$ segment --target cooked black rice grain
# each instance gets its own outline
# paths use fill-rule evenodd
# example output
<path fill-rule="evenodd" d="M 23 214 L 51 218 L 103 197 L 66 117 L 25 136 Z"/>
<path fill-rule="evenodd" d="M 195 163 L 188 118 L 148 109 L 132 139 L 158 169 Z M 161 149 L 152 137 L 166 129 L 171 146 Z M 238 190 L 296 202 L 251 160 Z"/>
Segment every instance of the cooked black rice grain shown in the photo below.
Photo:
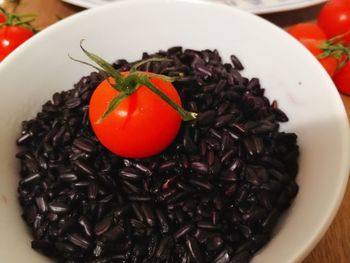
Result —
<path fill-rule="evenodd" d="M 32 247 L 59 262 L 221 262 L 249 262 L 255 252 L 267 243 L 281 213 L 289 207 L 298 190 L 295 180 L 298 169 L 298 150 L 296 134 L 279 131 L 279 122 L 288 121 L 287 117 L 278 107 L 276 101 L 270 102 L 265 96 L 258 79 L 247 80 L 238 72 L 244 68 L 236 56 L 231 56 L 232 64 L 223 64 L 216 50 L 184 50 L 179 46 L 153 55 L 169 57 L 172 61 L 146 63 L 140 69 L 175 76 L 181 73 L 185 76 L 174 84 L 180 95 L 185 108 L 199 113 L 197 120 L 182 124 L 181 130 L 172 145 L 159 155 L 144 159 L 127 159 L 111 154 L 99 143 L 91 129 L 88 119 L 88 101 L 93 91 L 103 79 L 97 72 L 84 77 L 70 90 L 54 94 L 52 100 L 45 103 L 36 118 L 23 122 L 21 134 L 17 141 L 21 151 L 16 155 L 20 162 L 20 180 L 18 186 L 19 201 L 23 209 L 23 217 L 33 233 Z M 114 65 L 116 69 L 127 70 L 133 65 L 125 60 L 118 60 Z M 144 52 L 143 59 L 152 56 Z"/>

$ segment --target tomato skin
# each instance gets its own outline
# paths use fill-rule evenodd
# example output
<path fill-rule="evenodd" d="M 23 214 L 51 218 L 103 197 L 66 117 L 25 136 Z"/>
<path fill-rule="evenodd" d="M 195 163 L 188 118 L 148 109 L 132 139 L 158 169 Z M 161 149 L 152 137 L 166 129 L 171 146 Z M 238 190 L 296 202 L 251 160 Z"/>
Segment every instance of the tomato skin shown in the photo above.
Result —
<path fill-rule="evenodd" d="M 321 10 L 318 17 L 318 25 L 323 29 L 326 34 L 328 38 L 332 38 L 350 31 L 350 0 L 331 0 L 325 4 Z M 350 44 L 350 34 L 348 34 L 342 38 L 348 44 Z"/>
<path fill-rule="evenodd" d="M 0 23 L 4 23 L 6 20 L 6 15 L 0 12 Z"/>
<path fill-rule="evenodd" d="M 0 28 L 0 62 L 15 49 L 21 44 L 28 39 L 33 36 L 33 32 L 29 29 L 21 26 L 5 26 Z"/>
<path fill-rule="evenodd" d="M 300 23 L 290 27 L 287 29 L 288 33 L 298 40 L 305 39 L 315 39 L 324 40 L 326 39 L 326 35 L 325 33 L 317 24 L 309 22 L 305 22 L 307 23 Z"/>
<path fill-rule="evenodd" d="M 339 61 L 338 59 L 332 56 L 330 56 L 323 58 L 318 58 L 319 55 L 323 53 L 322 49 L 319 48 L 320 45 L 325 42 L 323 40 L 309 39 L 303 39 L 299 41 L 315 56 L 325 69 L 331 77 L 335 74 Z"/>
<path fill-rule="evenodd" d="M 348 62 L 334 75 L 333 80 L 338 90 L 342 93 L 348 95 L 350 95 L 350 62 Z"/>
<path fill-rule="evenodd" d="M 181 117 L 175 110 L 157 95 L 144 86 L 139 87 L 132 95 L 127 98 L 112 112 L 101 122 L 97 123 L 98 120 L 102 115 L 111 101 L 119 92 L 112 88 L 105 79 L 96 89 L 92 95 L 89 106 L 89 116 L 92 127 L 97 137 L 104 146 L 112 152 L 123 157 L 136 158 L 148 157 L 159 153 L 169 146 L 176 136 L 181 126 Z M 176 103 L 181 106 L 181 100 L 176 90 L 171 83 L 158 78 L 151 78 L 151 82 L 160 90 Z M 126 75 L 129 73 L 122 73 Z"/>

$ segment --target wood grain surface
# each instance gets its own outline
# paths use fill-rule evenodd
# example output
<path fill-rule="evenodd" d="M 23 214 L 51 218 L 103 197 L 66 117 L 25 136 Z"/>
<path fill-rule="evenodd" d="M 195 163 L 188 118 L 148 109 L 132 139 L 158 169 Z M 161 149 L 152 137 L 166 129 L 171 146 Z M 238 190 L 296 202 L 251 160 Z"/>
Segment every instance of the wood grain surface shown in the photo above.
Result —
<path fill-rule="evenodd" d="M 349 184 L 343 201 L 336 217 L 326 234 L 312 252 L 302 263 L 350 263 L 350 188 Z M 59 0 L 22 0 L 17 4 L 13 4 L 5 3 L 5 6 L 9 11 L 14 10 L 20 13 L 32 13 L 37 14 L 37 18 L 34 24 L 37 28 L 42 29 L 58 21 L 63 18 L 84 10 L 83 9 L 64 3 Z M 299 22 L 306 21 L 314 21 L 322 5 L 318 5 L 313 7 L 298 10 L 266 15 L 262 16 L 281 27 L 286 27 Z M 349 117 L 350 115 L 350 97 L 341 96 Z M 273 263 L 284 263 L 282 262 L 270 262 Z"/>

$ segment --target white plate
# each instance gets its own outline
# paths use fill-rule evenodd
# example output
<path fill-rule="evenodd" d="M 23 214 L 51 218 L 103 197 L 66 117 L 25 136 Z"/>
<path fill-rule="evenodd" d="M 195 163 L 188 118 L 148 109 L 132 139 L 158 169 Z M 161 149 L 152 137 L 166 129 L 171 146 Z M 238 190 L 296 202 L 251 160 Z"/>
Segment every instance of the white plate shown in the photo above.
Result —
<path fill-rule="evenodd" d="M 225 4 L 235 6 L 241 9 L 257 14 L 263 14 L 270 13 L 279 12 L 297 9 L 303 8 L 322 3 L 327 0 L 205 0 L 208 1 L 213 1 L 225 3 Z M 63 1 L 81 7 L 90 8 L 109 3 L 114 2 L 120 0 L 61 0 Z M 148 1 L 144 0 L 142 1 Z"/>

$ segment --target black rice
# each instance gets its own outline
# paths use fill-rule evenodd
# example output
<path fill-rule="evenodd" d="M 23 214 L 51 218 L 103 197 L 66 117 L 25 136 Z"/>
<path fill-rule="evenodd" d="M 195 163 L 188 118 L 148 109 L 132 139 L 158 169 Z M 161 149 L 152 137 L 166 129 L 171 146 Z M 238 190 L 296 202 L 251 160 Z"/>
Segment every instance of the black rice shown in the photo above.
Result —
<path fill-rule="evenodd" d="M 233 65 L 223 63 L 217 51 L 206 50 L 200 51 L 172 47 L 166 51 L 161 51 L 153 55 L 169 57 L 171 61 L 147 63 L 140 69 L 175 76 L 182 72 L 183 78 L 174 84 L 180 95 L 185 108 L 199 113 L 197 120 L 184 123 L 175 141 L 159 155 L 143 159 L 127 159 L 109 153 L 98 141 L 91 129 L 88 118 L 88 102 L 93 91 L 103 79 L 97 72 L 84 77 L 71 90 L 55 93 L 50 101 L 46 102 L 35 118 L 23 122 L 22 131 L 16 143 L 22 147 L 16 156 L 21 162 L 18 189 L 19 200 L 23 210 L 23 218 L 31 229 L 33 236 L 32 247 L 59 262 L 169 262 L 190 263 L 194 262 L 239 263 L 249 262 L 255 253 L 268 242 L 279 217 L 291 204 L 298 191 L 298 186 L 295 181 L 298 170 L 298 156 L 297 135 L 279 131 L 279 123 L 289 119 L 278 106 L 276 101 L 270 102 L 257 78 L 247 79 L 239 73 L 244 67 L 236 56 L 230 56 Z M 132 64 L 125 60 L 119 60 L 113 64 L 116 69 L 129 70 Z M 144 53 L 143 58 L 154 56 Z"/>

